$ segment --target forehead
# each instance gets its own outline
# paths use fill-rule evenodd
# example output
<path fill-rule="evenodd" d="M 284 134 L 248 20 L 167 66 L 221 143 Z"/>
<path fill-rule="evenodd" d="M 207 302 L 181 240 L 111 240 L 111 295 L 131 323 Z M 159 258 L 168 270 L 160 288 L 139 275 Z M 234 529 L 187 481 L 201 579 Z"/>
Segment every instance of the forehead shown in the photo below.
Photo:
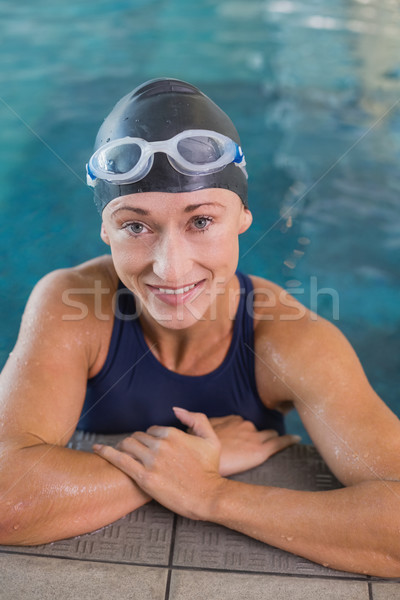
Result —
<path fill-rule="evenodd" d="M 190 213 L 202 207 L 221 211 L 225 211 L 229 208 L 242 204 L 241 199 L 233 191 L 217 188 L 210 188 L 192 192 L 173 193 L 161 192 L 149 192 L 132 194 L 119 197 L 109 202 L 104 211 L 107 215 L 112 216 L 123 209 L 130 210 L 142 215 L 155 214 Z"/>

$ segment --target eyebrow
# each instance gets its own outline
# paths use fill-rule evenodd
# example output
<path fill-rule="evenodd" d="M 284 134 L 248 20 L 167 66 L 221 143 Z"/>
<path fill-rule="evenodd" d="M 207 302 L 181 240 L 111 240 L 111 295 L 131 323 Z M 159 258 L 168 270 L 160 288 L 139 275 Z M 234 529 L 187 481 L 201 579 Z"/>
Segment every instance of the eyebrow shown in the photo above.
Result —
<path fill-rule="evenodd" d="M 152 213 L 150 211 L 137 207 L 133 207 L 124 205 L 124 206 L 117 208 L 112 214 L 114 217 L 119 211 L 123 210 L 127 210 L 143 216 L 148 216 Z M 202 206 L 219 207 L 225 209 L 226 207 L 218 202 L 211 202 L 213 203 L 207 202 L 209 203 L 202 203 L 189 205 L 184 208 L 184 213 L 188 213 L 192 212 Z"/>

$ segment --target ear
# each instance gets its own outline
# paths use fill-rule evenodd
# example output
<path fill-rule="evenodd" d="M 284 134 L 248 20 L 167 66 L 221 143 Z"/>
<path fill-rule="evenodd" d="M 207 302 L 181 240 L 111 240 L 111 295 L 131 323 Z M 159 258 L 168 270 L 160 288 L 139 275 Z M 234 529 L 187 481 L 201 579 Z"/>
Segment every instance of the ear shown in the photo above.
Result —
<path fill-rule="evenodd" d="M 252 223 L 253 219 L 251 211 L 247 208 L 243 208 L 240 217 L 240 221 L 239 234 L 244 233 L 249 228 Z"/>
<path fill-rule="evenodd" d="M 108 245 L 110 246 L 110 242 L 108 234 L 104 225 L 104 223 L 102 220 L 100 236 L 103 241 Z"/>

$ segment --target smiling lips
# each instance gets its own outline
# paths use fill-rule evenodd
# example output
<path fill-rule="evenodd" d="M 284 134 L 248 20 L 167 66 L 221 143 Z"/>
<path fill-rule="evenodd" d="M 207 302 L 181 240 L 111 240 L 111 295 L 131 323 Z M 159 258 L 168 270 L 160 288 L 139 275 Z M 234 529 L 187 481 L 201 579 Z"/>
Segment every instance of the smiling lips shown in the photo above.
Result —
<path fill-rule="evenodd" d="M 196 283 L 188 286 L 176 289 L 166 288 L 160 288 L 162 287 L 157 288 L 161 293 L 170 294 L 181 294 L 187 292 L 195 287 Z"/>
<path fill-rule="evenodd" d="M 204 279 L 195 283 L 183 287 L 177 288 L 166 288 L 154 286 L 148 284 L 151 289 L 155 295 L 169 303 L 166 297 L 167 295 L 172 302 L 174 297 L 178 300 L 178 298 L 185 299 L 191 295 L 190 292 L 204 282 Z"/>

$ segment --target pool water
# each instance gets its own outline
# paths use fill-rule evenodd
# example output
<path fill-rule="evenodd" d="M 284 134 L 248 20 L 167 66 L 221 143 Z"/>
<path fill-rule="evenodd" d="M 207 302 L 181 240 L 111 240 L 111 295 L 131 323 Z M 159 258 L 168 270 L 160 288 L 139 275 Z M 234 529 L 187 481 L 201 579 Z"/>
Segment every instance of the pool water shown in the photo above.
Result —
<path fill-rule="evenodd" d="M 0 71 L 0 239 L 2 256 L 0 301 L 1 319 L 0 360 L 3 364 L 14 343 L 24 305 L 35 281 L 52 269 L 74 265 L 107 250 L 98 237 L 99 220 L 84 181 L 84 169 L 99 123 L 118 98 L 146 79 L 163 75 L 185 79 L 199 86 L 230 114 L 240 132 L 248 164 L 251 206 L 255 219 L 250 231 L 242 236 L 240 269 L 272 279 L 292 290 L 300 300 L 337 324 L 354 345 L 372 385 L 392 409 L 400 416 L 400 291 L 400 170 L 400 17 L 397 0 L 309 0 L 293 2 L 289 0 L 205 0 L 198 2 L 173 0 L 63 1 L 1 0 Z M 288 418 L 289 429 L 307 437 L 295 413 Z"/>

